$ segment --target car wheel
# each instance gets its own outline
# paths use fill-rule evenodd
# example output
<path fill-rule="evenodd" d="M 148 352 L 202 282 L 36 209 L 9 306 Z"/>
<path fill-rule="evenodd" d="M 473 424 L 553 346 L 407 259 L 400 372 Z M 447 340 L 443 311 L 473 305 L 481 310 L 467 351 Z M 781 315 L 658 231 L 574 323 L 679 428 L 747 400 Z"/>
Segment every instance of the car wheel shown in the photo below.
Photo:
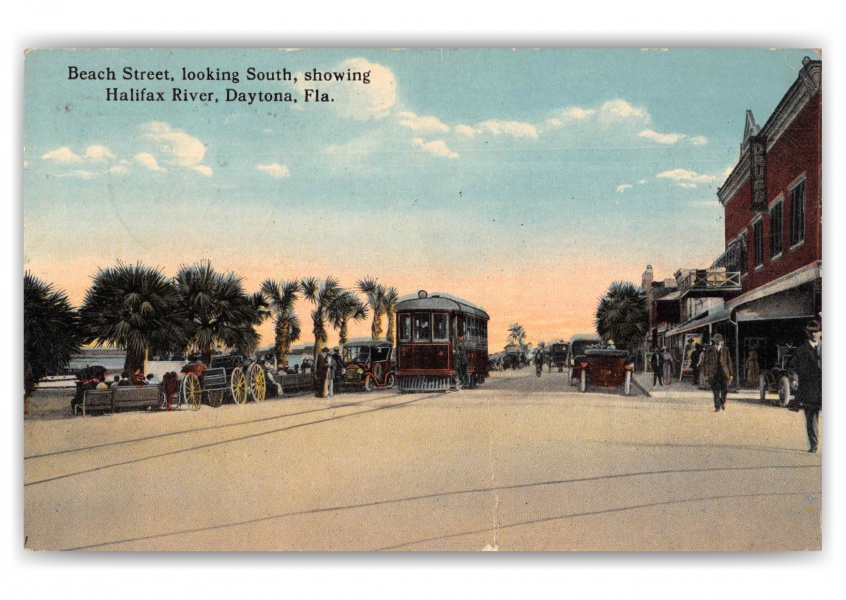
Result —
<path fill-rule="evenodd" d="M 587 371 L 582 368 L 579 388 L 581 392 L 585 393 L 588 389 L 587 376 Z"/>
<path fill-rule="evenodd" d="M 791 398 L 790 380 L 787 376 L 783 376 L 779 379 L 778 390 L 779 402 L 781 406 L 787 406 Z"/>
<path fill-rule="evenodd" d="M 759 377 L 759 398 L 760 402 L 765 403 L 767 398 L 766 399 L 767 391 L 767 377 L 763 372 Z"/>
<path fill-rule="evenodd" d="M 625 376 L 624 391 L 624 395 L 629 396 L 631 391 L 632 371 L 626 371 Z"/>
<path fill-rule="evenodd" d="M 364 387 L 366 392 L 371 392 L 374 388 L 375 386 L 373 377 L 369 376 L 368 376 L 365 381 Z"/>
<path fill-rule="evenodd" d="M 395 376 L 393 373 L 389 374 L 387 379 L 386 386 L 389 389 L 393 388 L 395 384 Z"/>

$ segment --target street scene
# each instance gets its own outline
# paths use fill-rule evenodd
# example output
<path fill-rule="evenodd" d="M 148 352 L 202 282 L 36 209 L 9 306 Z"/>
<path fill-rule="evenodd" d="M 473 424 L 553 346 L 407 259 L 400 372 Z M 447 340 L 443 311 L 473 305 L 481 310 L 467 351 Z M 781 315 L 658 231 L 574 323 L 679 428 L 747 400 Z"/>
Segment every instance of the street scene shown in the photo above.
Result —
<path fill-rule="evenodd" d="M 713 415 L 709 395 L 684 384 L 651 397 L 577 392 L 557 371 L 537 378 L 532 369 L 497 373 L 479 389 L 448 393 L 399 394 L 395 390 L 339 394 L 329 402 L 307 395 L 255 404 L 145 414 L 132 412 L 81 419 L 56 418 L 27 422 L 24 453 L 27 548 L 74 550 L 383 550 L 387 551 L 576 550 L 751 550 L 820 549 L 821 456 L 805 453 L 801 415 L 761 403 L 750 394 L 730 397 L 726 411 Z M 48 433 L 58 425 L 63 436 Z"/>
<path fill-rule="evenodd" d="M 699 551 L 819 551 L 823 550 L 822 58 L 814 49 L 358 49 L 185 49 L 35 50 L 26 53 L 23 243 L 23 532 L 25 550 L 116 551 Z"/>

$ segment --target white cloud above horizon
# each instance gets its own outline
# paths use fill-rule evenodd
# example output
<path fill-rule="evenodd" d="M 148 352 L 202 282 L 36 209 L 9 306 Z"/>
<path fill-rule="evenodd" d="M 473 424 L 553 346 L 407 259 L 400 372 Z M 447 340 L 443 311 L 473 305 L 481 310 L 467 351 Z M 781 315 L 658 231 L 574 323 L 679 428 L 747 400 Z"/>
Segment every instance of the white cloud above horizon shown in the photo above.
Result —
<path fill-rule="evenodd" d="M 166 170 L 159 166 L 158 162 L 155 156 L 149 153 L 143 152 L 135 155 L 134 157 L 135 161 L 150 170 L 159 172 L 163 172 Z"/>
<path fill-rule="evenodd" d="M 263 164 L 256 165 L 256 169 L 269 175 L 272 177 L 277 179 L 290 177 L 290 170 L 286 166 L 275 163 Z"/>
<path fill-rule="evenodd" d="M 106 147 L 101 145 L 91 145 L 86 148 L 84 158 L 95 161 L 111 159 L 115 158 L 114 154 Z"/>
<path fill-rule="evenodd" d="M 52 160 L 61 163 L 77 163 L 82 162 L 82 158 L 71 150 L 68 146 L 64 146 L 55 150 L 49 151 L 42 155 L 41 158 L 45 160 Z"/>
<path fill-rule="evenodd" d="M 447 132 L 451 129 L 436 117 L 432 116 L 419 116 L 412 112 L 408 111 L 404 111 L 396 114 L 400 124 L 405 127 L 417 132 Z"/>
<path fill-rule="evenodd" d="M 630 184 L 621 184 L 616 187 L 616 191 L 619 193 L 623 193 L 626 189 L 631 189 L 633 186 Z"/>
<path fill-rule="evenodd" d="M 177 167 L 195 167 L 201 163 L 206 153 L 206 146 L 198 139 L 179 129 L 174 129 L 170 124 L 157 121 L 151 121 L 140 126 L 142 138 L 153 143 L 166 164 Z"/>
<path fill-rule="evenodd" d="M 459 154 L 449 149 L 443 140 L 434 140 L 426 143 L 422 138 L 414 138 L 412 141 L 413 145 L 419 147 L 428 153 L 438 156 L 454 159 L 459 158 Z"/>
<path fill-rule="evenodd" d="M 668 179 L 678 182 L 695 183 L 710 183 L 715 181 L 717 177 L 713 175 L 704 174 L 700 174 L 694 171 L 679 168 L 662 172 L 657 174 L 655 178 Z"/>

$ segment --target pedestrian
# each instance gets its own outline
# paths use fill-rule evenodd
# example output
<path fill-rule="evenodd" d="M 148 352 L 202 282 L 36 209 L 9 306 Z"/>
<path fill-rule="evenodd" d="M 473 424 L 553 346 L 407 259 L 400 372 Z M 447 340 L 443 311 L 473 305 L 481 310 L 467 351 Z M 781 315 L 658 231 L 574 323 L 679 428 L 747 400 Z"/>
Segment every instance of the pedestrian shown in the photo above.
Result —
<path fill-rule="evenodd" d="M 650 365 L 653 372 L 653 388 L 657 385 L 663 385 L 663 377 L 664 363 L 663 354 L 656 346 L 653 351 L 650 361 Z"/>
<path fill-rule="evenodd" d="M 819 414 L 821 410 L 822 400 L 821 355 L 822 350 L 821 337 L 821 325 L 816 321 L 811 321 L 806 326 L 805 331 L 808 339 L 799 346 L 790 362 L 789 368 L 796 374 L 791 384 L 795 392 L 795 402 L 804 410 L 806 429 L 810 453 L 817 453 L 819 441 Z"/>
<path fill-rule="evenodd" d="M 694 348 L 690 356 L 690 362 L 692 371 L 692 375 L 693 385 L 698 385 L 699 381 L 700 365 L 700 359 L 702 352 L 702 347 L 700 343 L 696 343 Z"/>
<path fill-rule="evenodd" d="M 534 360 L 536 368 L 536 374 L 539 378 L 542 373 L 542 369 L 544 361 L 544 347 L 542 342 L 537 349 L 535 353 Z"/>
<path fill-rule="evenodd" d="M 455 359 L 456 375 L 462 387 L 466 387 L 469 383 L 468 378 L 469 362 L 464 341 L 464 335 L 459 335 L 458 341 L 455 348 Z"/>
<path fill-rule="evenodd" d="M 670 386 L 672 382 L 673 374 L 673 357 L 668 348 L 665 345 L 662 349 L 664 369 L 663 379 L 664 385 Z"/>
<path fill-rule="evenodd" d="M 315 390 L 315 397 L 322 398 L 326 397 L 326 380 L 328 369 L 328 361 L 329 355 L 328 348 L 323 348 L 322 352 L 317 355 L 314 370 L 314 376 L 313 378 Z"/>
<path fill-rule="evenodd" d="M 724 344 L 723 336 L 715 333 L 712 337 L 713 344 L 706 349 L 704 355 L 704 366 L 705 376 L 713 393 L 715 412 L 725 410 L 728 388 L 734 378 L 733 363 L 728 349 Z"/>
<path fill-rule="evenodd" d="M 760 374 L 760 369 L 757 352 L 756 350 L 752 350 L 745 364 L 745 379 L 749 385 L 758 385 L 758 382 Z"/>
<path fill-rule="evenodd" d="M 345 365 L 341 356 L 339 347 L 335 346 L 333 350 L 332 356 L 331 356 L 334 368 L 334 378 L 333 391 L 332 395 L 334 395 L 334 389 L 338 389 L 340 390 L 345 372 Z"/>

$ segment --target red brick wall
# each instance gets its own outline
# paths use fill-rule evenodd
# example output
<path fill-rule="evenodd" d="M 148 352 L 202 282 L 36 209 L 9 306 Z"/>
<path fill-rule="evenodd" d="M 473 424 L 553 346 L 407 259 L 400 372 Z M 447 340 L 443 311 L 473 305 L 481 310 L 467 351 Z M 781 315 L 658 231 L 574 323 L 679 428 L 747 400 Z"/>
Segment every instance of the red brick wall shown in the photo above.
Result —
<path fill-rule="evenodd" d="M 771 261 L 770 236 L 770 216 L 765 212 L 763 216 L 763 267 L 756 270 L 754 264 L 754 238 L 751 224 L 757 213 L 751 210 L 750 186 L 748 178 L 725 208 L 725 240 L 727 244 L 746 228 L 748 232 L 748 274 L 742 278 L 744 294 L 749 291 L 822 258 L 821 223 L 821 92 L 809 102 L 767 153 L 767 193 L 770 204 L 783 194 L 783 252 L 775 262 Z M 805 216 L 805 237 L 803 244 L 790 249 L 791 205 L 789 188 L 804 176 L 806 181 Z"/>

